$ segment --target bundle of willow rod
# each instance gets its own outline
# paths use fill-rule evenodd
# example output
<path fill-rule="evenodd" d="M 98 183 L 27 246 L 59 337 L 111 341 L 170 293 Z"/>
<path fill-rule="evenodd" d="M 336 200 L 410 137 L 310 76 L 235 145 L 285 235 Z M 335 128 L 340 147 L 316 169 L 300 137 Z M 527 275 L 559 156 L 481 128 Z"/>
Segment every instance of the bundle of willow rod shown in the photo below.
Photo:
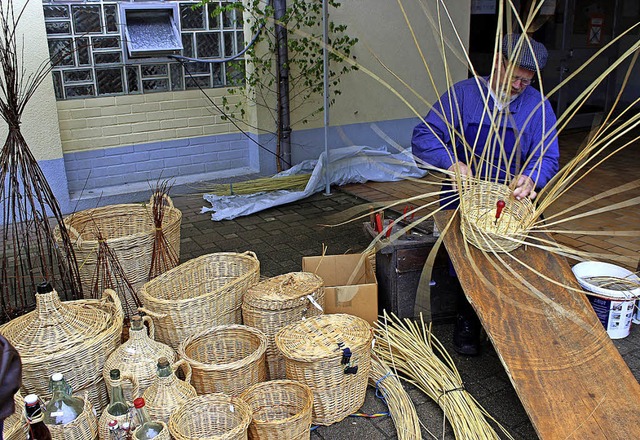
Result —
<path fill-rule="evenodd" d="M 386 362 L 406 380 L 413 384 L 436 402 L 442 409 L 454 432 L 456 439 L 482 440 L 499 438 L 486 419 L 489 415 L 467 391 L 451 358 L 442 345 L 431 333 L 421 318 L 419 323 L 408 319 L 401 320 L 394 315 L 389 316 L 385 311 L 384 318 L 376 323 L 376 343 L 373 352 Z M 512 438 L 504 429 L 500 427 L 508 438 Z"/>
<path fill-rule="evenodd" d="M 414 405 L 399 379 L 391 370 L 387 364 L 376 355 L 372 355 L 369 376 L 369 383 L 376 388 L 376 393 L 380 392 L 388 407 L 396 428 L 397 436 L 399 440 L 417 440 L 422 439 L 421 434 L 420 422 Z"/>
<path fill-rule="evenodd" d="M 154 229 L 154 237 L 151 260 L 148 279 L 150 280 L 165 272 L 176 267 L 179 262 L 178 256 L 174 249 L 169 242 L 162 227 L 163 221 L 166 211 L 167 206 L 165 202 L 170 186 L 168 181 L 158 182 L 151 198 Z"/>
<path fill-rule="evenodd" d="M 204 186 L 201 188 L 206 192 L 221 196 L 230 195 L 255 194 L 253 193 L 281 190 L 303 190 L 306 186 L 310 178 L 311 174 L 300 174 L 288 176 L 260 178 L 253 180 L 242 182 L 223 184 L 219 184 Z"/>

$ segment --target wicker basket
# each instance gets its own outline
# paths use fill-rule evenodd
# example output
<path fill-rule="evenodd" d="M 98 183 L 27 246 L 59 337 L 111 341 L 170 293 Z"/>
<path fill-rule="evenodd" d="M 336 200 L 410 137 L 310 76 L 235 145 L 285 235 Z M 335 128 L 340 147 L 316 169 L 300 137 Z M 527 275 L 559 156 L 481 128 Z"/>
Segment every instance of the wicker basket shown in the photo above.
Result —
<path fill-rule="evenodd" d="M 240 394 L 252 385 L 266 380 L 266 366 L 265 355 L 267 344 L 267 337 L 257 329 L 241 325 L 221 325 L 204 330 L 189 337 L 179 347 L 179 355 L 189 363 L 192 369 L 192 383 L 198 394 L 223 393 L 235 396 Z"/>
<path fill-rule="evenodd" d="M 111 205 L 77 212 L 65 218 L 64 223 L 72 240 L 80 274 L 83 291 L 86 297 L 92 290 L 93 280 L 96 269 L 99 243 L 97 239 L 100 234 L 105 238 L 110 249 L 115 253 L 128 281 L 137 292 L 148 279 L 155 237 L 155 227 L 152 209 L 153 196 L 149 203 Z M 164 213 L 162 228 L 167 240 L 179 259 L 180 253 L 180 229 L 182 217 L 181 211 L 175 208 L 169 196 L 165 196 L 168 206 Z M 137 307 L 133 299 L 127 296 L 128 310 L 136 310 Z M 59 230 L 56 226 L 54 233 L 57 241 L 61 241 Z"/>
<path fill-rule="evenodd" d="M 461 229 L 463 236 L 467 242 L 484 251 L 491 252 L 509 252 L 519 247 L 526 238 L 527 232 L 534 219 L 534 207 L 530 199 L 516 200 L 512 194 L 512 190 L 507 185 L 488 182 L 482 182 L 469 186 L 463 192 L 460 199 Z M 497 204 L 500 200 L 504 201 L 505 205 L 498 220 L 496 218 Z"/>
<path fill-rule="evenodd" d="M 166 357 L 169 361 L 174 362 L 177 356 L 174 350 L 170 346 L 154 341 L 155 329 L 152 318 L 146 316 L 141 319 L 149 325 L 149 336 L 145 327 L 139 331 L 129 330 L 129 340 L 123 344 L 111 354 L 107 360 L 103 369 L 103 376 L 109 392 L 112 384 L 109 373 L 113 369 L 119 369 L 123 374 L 127 373 L 135 376 L 139 385 L 139 395 L 133 396 L 131 386 L 127 383 L 123 384 L 123 391 L 126 399 L 130 401 L 140 396 L 156 379 L 157 361 L 159 357 Z"/>
<path fill-rule="evenodd" d="M 276 336 L 276 345 L 286 358 L 286 378 L 304 383 L 312 389 L 314 395 L 313 414 L 313 424 L 330 425 L 343 419 L 360 408 L 364 401 L 371 360 L 371 349 L 372 333 L 370 325 L 364 320 L 355 316 L 343 314 L 333 314 L 313 317 L 290 325 L 280 330 Z M 346 356 L 350 351 L 351 357 Z"/>
<path fill-rule="evenodd" d="M 168 424 L 170 416 L 178 407 L 188 400 L 197 396 L 195 388 L 190 384 L 192 373 L 191 367 L 184 359 L 180 359 L 171 366 L 174 371 L 182 365 L 186 371 L 184 381 L 180 380 L 175 374 L 167 377 L 156 377 L 155 381 L 143 394 L 145 405 L 150 416 L 154 420 L 159 420 Z"/>
<path fill-rule="evenodd" d="M 165 422 L 159 421 L 158 421 L 163 427 L 163 429 L 154 437 L 152 437 L 156 440 L 171 440 L 171 436 L 170 431 L 167 424 Z M 136 432 L 139 427 L 133 432 L 133 439 L 136 439 L 135 434 L 136 436 Z M 153 422 L 157 421 L 152 418 Z"/>
<path fill-rule="evenodd" d="M 313 393 L 309 387 L 299 382 L 287 380 L 277 380 L 256 384 L 245 391 L 240 397 L 248 403 L 252 410 L 252 421 L 249 427 L 249 440 L 277 440 L 281 439 L 294 440 L 310 440 L 310 433 L 313 399 Z"/>
<path fill-rule="evenodd" d="M 169 429 L 172 436 L 175 440 L 247 440 L 247 429 L 251 421 L 252 413 L 248 404 L 241 399 L 223 394 L 208 394 L 191 399 L 184 403 L 170 416 Z"/>
<path fill-rule="evenodd" d="M 36 294 L 36 309 L 7 323 L 0 328 L 0 332 L 14 345 L 20 354 L 22 362 L 22 390 L 38 395 L 44 400 L 50 398 L 49 379 L 52 373 L 62 373 L 75 393 L 81 395 L 86 391 L 97 413 L 101 412 L 108 402 L 108 394 L 102 375 L 102 370 L 107 358 L 120 344 L 123 322 L 123 313 L 120 301 L 114 291 L 107 289 L 102 300 L 84 300 L 61 302 L 56 291 L 43 294 Z"/>
<path fill-rule="evenodd" d="M 64 425 L 47 425 L 51 434 L 53 440 L 94 440 L 98 438 L 98 433 L 97 418 L 92 405 L 86 394 L 82 398 L 84 402 L 84 406 L 83 410 L 76 419 L 69 423 Z"/>
<path fill-rule="evenodd" d="M 19 391 L 14 395 L 15 410 L 13 414 L 4 420 L 4 424 L 1 437 L 7 440 L 22 440 L 26 438 L 28 426 L 26 421 L 23 416 L 24 402 L 22 395 Z"/>
<path fill-rule="evenodd" d="M 177 349 L 181 342 L 201 329 L 204 322 L 208 326 L 241 323 L 241 301 L 248 288 L 259 281 L 260 265 L 256 256 L 252 251 L 243 253 L 217 253 L 205 255 L 188 261 L 146 283 L 140 291 L 140 298 L 144 306 L 139 310 L 155 318 L 157 340 Z"/>
<path fill-rule="evenodd" d="M 268 338 L 266 357 L 269 379 L 285 379 L 285 366 L 284 359 L 276 347 L 274 338 L 276 333 L 282 328 L 287 325 L 305 318 L 322 314 L 324 305 L 324 282 L 319 276 L 306 272 L 295 272 L 267 279 L 251 287 L 243 297 L 242 312 L 244 324 L 261 330 Z"/>
<path fill-rule="evenodd" d="M 98 432 L 100 440 L 110 440 L 110 435 L 108 425 L 113 420 L 117 420 L 119 424 L 126 422 L 131 422 L 132 414 L 132 405 L 129 403 L 130 410 L 127 414 L 119 416 L 114 416 L 108 413 L 107 407 L 102 413 L 98 421 Z M 129 382 L 133 391 L 133 395 L 140 396 L 139 392 L 137 379 L 132 374 L 121 374 L 120 382 Z M 113 384 L 117 386 L 117 383 Z"/>

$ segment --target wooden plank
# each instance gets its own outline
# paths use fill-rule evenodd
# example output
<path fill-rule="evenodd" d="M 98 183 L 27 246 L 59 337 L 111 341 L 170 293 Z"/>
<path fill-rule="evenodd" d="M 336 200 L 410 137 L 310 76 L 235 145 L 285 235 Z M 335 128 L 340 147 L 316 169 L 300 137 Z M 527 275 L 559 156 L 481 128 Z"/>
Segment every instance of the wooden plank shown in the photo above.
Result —
<path fill-rule="evenodd" d="M 444 242 L 466 295 L 482 322 L 539 437 L 543 439 L 640 439 L 640 386 L 597 318 L 585 295 L 560 286 L 536 274 L 529 267 L 564 285 L 580 288 L 565 258 L 530 246 L 522 246 L 509 254 L 487 255 L 470 245 L 466 245 L 459 228 L 458 215 L 445 235 Z M 454 211 L 436 213 L 435 219 L 439 229 L 444 230 Z M 510 269 L 522 275 L 525 281 L 521 283 L 509 273 Z"/>

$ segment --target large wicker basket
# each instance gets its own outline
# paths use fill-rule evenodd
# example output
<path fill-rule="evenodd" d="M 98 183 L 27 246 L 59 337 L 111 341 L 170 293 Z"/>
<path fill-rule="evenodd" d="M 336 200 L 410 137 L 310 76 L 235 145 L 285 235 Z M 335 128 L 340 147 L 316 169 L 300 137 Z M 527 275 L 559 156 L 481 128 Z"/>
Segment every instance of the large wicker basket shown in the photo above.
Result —
<path fill-rule="evenodd" d="M 238 395 L 252 385 L 266 380 L 266 366 L 265 355 L 267 344 L 267 337 L 257 329 L 241 325 L 221 325 L 204 330 L 189 337 L 180 346 L 178 351 L 181 358 L 186 360 L 192 368 L 192 383 L 198 394 L 223 393 L 234 396 Z"/>
<path fill-rule="evenodd" d="M 83 410 L 75 420 L 65 425 L 47 425 L 51 434 L 53 440 L 93 440 L 98 439 L 98 433 L 97 418 L 90 400 L 89 400 L 86 395 L 82 398 L 85 404 Z"/>
<path fill-rule="evenodd" d="M 462 194 L 460 201 L 461 223 L 461 229 L 463 236 L 467 242 L 484 251 L 491 252 L 509 252 L 519 247 L 526 238 L 528 230 L 534 219 L 534 208 L 530 199 L 526 198 L 518 200 L 513 197 L 512 190 L 507 185 L 489 182 L 482 182 L 467 186 Z M 498 219 L 496 217 L 498 201 L 503 201 L 505 205 Z"/>
<path fill-rule="evenodd" d="M 128 281 L 137 292 L 148 279 L 155 237 L 155 227 L 152 208 L 153 196 L 149 203 L 112 205 L 76 212 L 64 219 L 64 223 L 72 240 L 77 261 L 83 290 L 86 297 L 90 294 L 98 260 L 98 235 L 102 236 L 111 250 L 115 253 Z M 182 212 L 174 206 L 169 196 L 165 196 L 168 205 L 164 213 L 162 228 L 167 241 L 179 259 L 180 251 L 180 232 Z M 137 306 L 132 298 L 127 294 L 128 310 L 135 311 Z M 57 227 L 54 232 L 57 241 L 61 241 L 59 230 Z M 118 285 L 114 279 L 114 286 Z"/>
<path fill-rule="evenodd" d="M 2 432 L 2 437 L 6 440 L 22 440 L 26 438 L 28 426 L 23 414 L 24 402 L 21 393 L 18 391 L 14 396 L 15 410 L 13 414 L 4 420 L 4 424 Z"/>
<path fill-rule="evenodd" d="M 285 364 L 284 359 L 276 347 L 274 338 L 276 333 L 282 328 L 287 325 L 305 318 L 322 314 L 324 305 L 324 282 L 319 276 L 306 272 L 294 272 L 266 279 L 251 287 L 243 297 L 242 312 L 244 324 L 261 330 L 268 338 L 266 357 L 269 379 L 285 379 Z"/>
<path fill-rule="evenodd" d="M 312 389 L 314 395 L 313 414 L 313 424 L 329 425 L 340 421 L 360 408 L 364 402 L 371 361 L 371 352 L 372 331 L 370 325 L 364 320 L 356 316 L 343 314 L 333 314 L 313 317 L 290 325 L 280 330 L 276 336 L 276 345 L 285 357 L 287 378 L 304 383 Z"/>
<path fill-rule="evenodd" d="M 207 394 L 189 400 L 183 404 L 171 415 L 169 425 L 170 433 L 175 440 L 247 440 L 247 429 L 251 421 L 252 413 L 248 404 L 238 397 L 233 397 L 223 394 Z"/>
<path fill-rule="evenodd" d="M 275 380 L 254 385 L 244 392 L 240 397 L 248 403 L 252 410 L 252 421 L 249 427 L 249 440 L 277 440 L 281 439 L 294 440 L 306 440 L 310 439 L 312 416 L 313 394 L 308 386 L 299 382 L 287 380 Z"/>
<path fill-rule="evenodd" d="M 183 358 L 172 365 L 174 372 L 179 367 L 184 366 L 186 370 L 184 381 L 180 380 L 174 373 L 167 377 L 157 377 L 154 383 L 143 393 L 143 397 L 146 403 L 145 405 L 152 420 L 159 420 L 168 424 L 171 414 L 184 403 L 188 400 L 197 396 L 195 388 L 190 384 L 192 371 L 190 366 Z"/>
<path fill-rule="evenodd" d="M 190 260 L 168 271 L 145 284 L 140 291 L 140 298 L 144 306 L 141 311 L 153 317 L 156 325 L 157 339 L 175 349 L 188 337 L 200 330 L 204 325 L 241 324 L 241 301 L 248 288 L 259 281 L 260 265 L 256 256 L 252 251 L 243 253 L 213 253 Z"/>
<path fill-rule="evenodd" d="M 61 302 L 56 291 L 43 294 L 36 294 L 36 309 L 7 323 L 0 328 L 0 332 L 14 345 L 20 354 L 22 362 L 22 390 L 37 395 L 45 401 L 50 397 L 49 378 L 54 372 L 62 374 L 76 394 L 81 395 L 86 392 L 96 410 L 99 414 L 108 402 L 108 394 L 102 375 L 102 370 L 107 358 L 120 344 L 123 322 L 123 311 L 117 295 L 114 291 L 106 289 L 102 300 L 84 300 Z"/>
<path fill-rule="evenodd" d="M 135 376 L 139 385 L 139 394 L 134 396 L 131 387 L 128 382 L 122 385 L 125 398 L 131 401 L 140 396 L 157 378 L 157 359 L 164 356 L 171 362 L 176 361 L 177 355 L 171 347 L 154 340 L 155 328 L 151 317 L 145 316 L 141 319 L 149 325 L 149 335 L 146 327 L 139 331 L 129 330 L 129 339 L 114 351 L 108 358 L 103 369 L 103 376 L 109 392 L 113 384 L 109 375 L 110 370 L 119 369 L 122 374 L 130 374 Z"/>

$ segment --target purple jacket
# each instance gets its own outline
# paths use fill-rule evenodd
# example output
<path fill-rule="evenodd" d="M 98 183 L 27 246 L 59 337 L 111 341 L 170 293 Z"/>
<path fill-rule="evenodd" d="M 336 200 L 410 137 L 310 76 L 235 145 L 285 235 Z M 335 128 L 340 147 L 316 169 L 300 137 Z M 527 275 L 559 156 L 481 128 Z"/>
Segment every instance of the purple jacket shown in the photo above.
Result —
<path fill-rule="evenodd" d="M 539 190 L 557 173 L 559 153 L 555 125 L 556 117 L 548 101 L 534 88 L 528 87 L 506 108 L 497 113 L 492 124 L 491 117 L 494 107 L 493 99 L 489 98 L 486 111 L 479 86 L 488 97 L 487 78 L 476 77 L 458 82 L 438 100 L 422 122 L 414 128 L 412 140 L 412 151 L 417 158 L 437 168 L 446 169 L 453 164 L 453 145 L 455 145 L 459 160 L 470 165 L 475 175 L 486 179 L 497 176 L 499 181 L 507 183 L 515 176 L 521 173 L 530 176 Z M 502 155 L 485 153 L 485 159 L 480 160 L 486 145 L 491 145 L 490 150 L 498 152 L 502 149 L 496 143 L 503 143 Z M 455 127 L 457 132 L 452 140 L 449 127 Z M 466 160 L 472 151 L 475 159 Z M 467 142 L 466 154 L 462 138 Z"/>
<path fill-rule="evenodd" d="M 21 360 L 18 353 L 12 345 L 2 336 L 0 336 L 0 421 L 2 421 L 14 413 L 14 395 L 21 386 L 22 370 Z"/>

